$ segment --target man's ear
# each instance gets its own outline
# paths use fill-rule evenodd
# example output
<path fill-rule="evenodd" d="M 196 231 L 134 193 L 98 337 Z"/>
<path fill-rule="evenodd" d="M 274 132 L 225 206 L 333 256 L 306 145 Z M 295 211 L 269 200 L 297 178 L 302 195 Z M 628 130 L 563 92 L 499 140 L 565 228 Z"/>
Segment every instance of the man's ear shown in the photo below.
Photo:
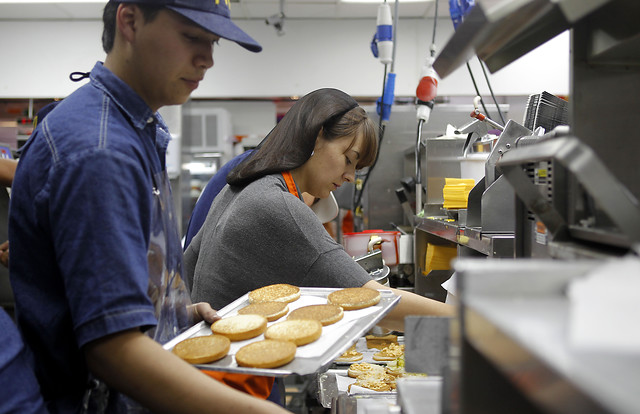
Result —
<path fill-rule="evenodd" d="M 142 18 L 142 14 L 139 8 L 135 4 L 125 3 L 121 3 L 118 7 L 116 15 L 116 29 L 128 42 L 132 42 L 137 28 L 138 21 Z"/>

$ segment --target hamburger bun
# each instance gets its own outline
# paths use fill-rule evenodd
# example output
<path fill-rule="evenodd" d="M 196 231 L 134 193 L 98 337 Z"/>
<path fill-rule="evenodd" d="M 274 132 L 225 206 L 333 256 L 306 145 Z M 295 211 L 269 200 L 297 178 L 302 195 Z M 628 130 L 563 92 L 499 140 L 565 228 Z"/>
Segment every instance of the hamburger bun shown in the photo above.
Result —
<path fill-rule="evenodd" d="M 236 362 L 239 366 L 259 368 L 277 368 L 290 362 L 294 359 L 297 347 L 294 343 L 286 341 L 270 340 L 269 339 L 251 343 L 240 348 L 235 355 Z"/>
<path fill-rule="evenodd" d="M 335 361 L 337 363 L 351 363 L 361 361 L 363 358 L 363 354 L 357 351 L 354 344 L 346 351 L 338 357 Z"/>
<path fill-rule="evenodd" d="M 381 295 L 379 291 L 372 289 L 362 287 L 358 288 L 348 288 L 335 291 L 329 294 L 327 298 L 328 303 L 340 306 L 345 310 L 357 310 L 375 305 L 380 301 Z"/>
<path fill-rule="evenodd" d="M 404 345 L 400 345 L 391 343 L 392 344 L 373 354 L 372 358 L 377 361 L 393 361 L 400 357 L 404 355 Z"/>
<path fill-rule="evenodd" d="M 248 297 L 250 303 L 272 302 L 270 301 L 290 303 L 296 300 L 300 297 L 300 291 L 299 287 L 288 284 L 275 284 L 262 287 L 249 292 Z"/>
<path fill-rule="evenodd" d="M 385 336 L 367 335 L 365 337 L 367 348 L 373 348 L 382 349 L 392 343 L 398 343 L 397 335 L 390 334 Z"/>
<path fill-rule="evenodd" d="M 342 307 L 331 304 L 322 304 L 318 305 L 312 305 L 306 306 L 293 310 L 286 319 L 311 319 L 319 321 L 324 326 L 332 324 L 342 319 L 344 313 Z"/>
<path fill-rule="evenodd" d="M 356 378 L 361 375 L 365 374 L 374 373 L 381 375 L 385 373 L 385 368 L 381 365 L 374 364 L 364 362 L 364 363 L 352 363 L 348 369 L 347 373 L 349 377 Z"/>
<path fill-rule="evenodd" d="M 363 374 L 357 377 L 356 382 L 352 385 L 355 385 L 366 388 L 376 391 L 381 392 L 390 391 L 396 388 L 396 377 L 383 372 L 381 373 L 369 373 Z"/>
<path fill-rule="evenodd" d="M 322 324 L 315 320 L 292 319 L 276 323 L 267 328 L 265 332 L 265 338 L 269 339 L 293 342 L 295 345 L 300 346 L 310 343 L 316 340 L 321 336 L 322 330 Z"/>
<path fill-rule="evenodd" d="M 182 359 L 192 364 L 202 364 L 216 361 L 226 356 L 230 348 L 230 341 L 227 337 L 220 335 L 210 335 L 206 336 L 194 337 L 179 342 L 173 349 L 172 352 Z"/>
<path fill-rule="evenodd" d="M 267 320 L 264 316 L 252 314 L 246 315 L 238 315 L 221 319 L 215 322 L 210 326 L 213 333 L 225 336 L 232 341 L 239 341 L 253 338 L 263 333 L 267 326 Z"/>
<path fill-rule="evenodd" d="M 261 315 L 267 318 L 267 321 L 270 322 L 277 320 L 283 316 L 289 311 L 288 306 L 285 302 L 262 302 L 260 303 L 256 303 L 250 304 L 238 310 L 238 314 L 254 314 Z"/>

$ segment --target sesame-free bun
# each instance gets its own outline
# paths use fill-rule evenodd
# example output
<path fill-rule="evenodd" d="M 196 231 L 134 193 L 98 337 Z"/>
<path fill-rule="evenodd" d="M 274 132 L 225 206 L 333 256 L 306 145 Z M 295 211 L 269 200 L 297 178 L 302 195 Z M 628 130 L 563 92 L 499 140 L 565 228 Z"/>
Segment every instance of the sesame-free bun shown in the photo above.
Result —
<path fill-rule="evenodd" d="M 172 352 L 184 360 L 192 364 L 202 364 L 216 361 L 226 356 L 230 348 L 230 340 L 223 335 L 212 335 L 189 338 L 180 342 L 173 348 Z"/>
<path fill-rule="evenodd" d="M 221 319 L 215 322 L 211 325 L 211 329 L 214 334 L 224 335 L 232 341 L 239 341 L 253 338 L 263 333 L 267 326 L 267 319 L 261 315 L 249 314 L 247 315 L 237 315 Z"/>
<path fill-rule="evenodd" d="M 292 342 L 298 346 L 304 345 L 312 342 L 316 340 L 321 336 L 322 330 L 322 324 L 316 320 L 293 319 L 276 323 L 267 328 L 264 335 L 266 339 L 281 340 Z"/>
<path fill-rule="evenodd" d="M 380 301 L 381 295 L 379 291 L 372 289 L 362 287 L 358 288 L 348 288 L 335 291 L 329 294 L 327 298 L 328 303 L 340 306 L 345 310 L 357 310 L 375 305 Z"/>
<path fill-rule="evenodd" d="M 337 322 L 343 318 L 344 313 L 341 306 L 330 304 L 322 304 L 318 305 L 312 305 L 306 306 L 293 310 L 286 319 L 311 319 L 319 321 L 324 326 L 326 326 Z"/>
<path fill-rule="evenodd" d="M 238 310 L 238 314 L 256 314 L 261 315 L 267 318 L 267 321 L 271 322 L 276 320 L 287 314 L 289 309 L 287 303 L 283 302 L 262 302 L 260 303 L 256 303 L 250 304 Z"/>
<path fill-rule="evenodd" d="M 293 342 L 266 339 L 261 341 L 254 342 L 244 346 L 236 352 L 235 357 L 237 364 L 244 367 L 265 368 L 277 368 L 290 362 L 294 359 L 296 351 L 296 346 Z"/>
<path fill-rule="evenodd" d="M 275 284 L 262 287 L 249 292 L 248 297 L 250 303 L 270 302 L 272 301 L 289 303 L 297 300 L 300 296 L 300 291 L 299 287 L 288 284 Z"/>

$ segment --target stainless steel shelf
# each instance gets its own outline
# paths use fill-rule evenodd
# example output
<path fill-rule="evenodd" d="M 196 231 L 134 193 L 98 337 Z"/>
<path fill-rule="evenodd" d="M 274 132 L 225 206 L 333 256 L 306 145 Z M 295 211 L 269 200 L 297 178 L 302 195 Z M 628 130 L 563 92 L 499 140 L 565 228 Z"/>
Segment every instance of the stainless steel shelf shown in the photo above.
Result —
<path fill-rule="evenodd" d="M 568 283 L 592 269 L 594 261 L 564 262 L 547 260 L 515 261 L 468 260 L 456 263 L 464 321 L 462 336 L 480 355 L 490 361 L 524 396 L 546 412 L 565 413 L 607 413 L 628 414 L 637 413 L 640 406 L 640 357 L 637 353 L 624 355 L 620 353 L 577 349 L 570 343 L 567 333 L 570 322 L 570 303 L 564 292 Z M 482 381 L 483 373 L 474 371 L 471 375 Z"/>
<path fill-rule="evenodd" d="M 434 217 L 422 218 L 416 217 L 416 230 L 421 231 L 436 236 L 445 240 L 471 249 L 487 256 L 496 257 L 513 257 L 514 251 L 514 234 L 491 234 L 483 233 L 481 228 L 472 228 L 460 225 L 454 221 L 448 221 L 448 217 Z"/>
<path fill-rule="evenodd" d="M 491 72 L 495 72 L 566 30 L 585 17 L 612 0 L 477 0 L 476 5 L 469 13 L 435 61 L 433 66 L 440 76 L 444 78 L 469 60 L 475 54 L 484 61 Z"/>

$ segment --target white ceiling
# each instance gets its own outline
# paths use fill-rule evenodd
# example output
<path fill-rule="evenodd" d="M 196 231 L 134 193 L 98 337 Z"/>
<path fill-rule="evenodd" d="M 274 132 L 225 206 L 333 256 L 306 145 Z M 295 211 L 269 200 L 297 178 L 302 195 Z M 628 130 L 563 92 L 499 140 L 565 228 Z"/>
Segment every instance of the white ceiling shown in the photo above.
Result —
<path fill-rule="evenodd" d="M 51 20 L 100 19 L 104 3 L 81 3 L 67 2 L 28 4 L 18 0 L 12 3 L 0 3 L 0 20 L 38 20 L 42 19 Z M 285 0 L 284 11 L 286 18 L 297 19 L 332 19 L 375 18 L 377 13 L 377 4 L 364 4 L 344 3 L 339 0 Z M 233 19 L 264 19 L 280 12 L 280 4 L 278 0 L 231 0 L 231 11 Z M 416 18 L 433 17 L 435 10 L 435 0 L 428 0 L 428 2 L 410 3 L 401 3 L 398 7 L 398 15 L 402 18 Z M 448 16 L 448 0 L 438 0 L 438 15 L 443 16 Z M 392 12 L 396 9 L 394 2 L 389 0 Z"/>

